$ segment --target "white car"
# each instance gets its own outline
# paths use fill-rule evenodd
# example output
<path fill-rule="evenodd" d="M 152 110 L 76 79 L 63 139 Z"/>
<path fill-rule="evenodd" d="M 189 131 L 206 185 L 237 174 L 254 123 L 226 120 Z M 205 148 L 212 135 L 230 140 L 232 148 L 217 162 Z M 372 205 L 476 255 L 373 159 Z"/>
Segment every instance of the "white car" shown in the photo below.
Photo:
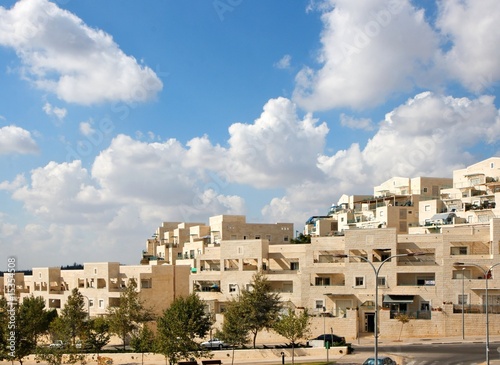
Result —
<path fill-rule="evenodd" d="M 201 343 L 201 346 L 205 348 L 216 349 L 221 349 L 228 346 L 224 343 L 224 342 L 216 338 L 213 338 L 213 339 Z"/>
<path fill-rule="evenodd" d="M 50 348 L 55 348 L 60 349 L 65 347 L 64 342 L 60 340 L 57 340 L 52 343 L 50 344 L 49 345 Z"/>

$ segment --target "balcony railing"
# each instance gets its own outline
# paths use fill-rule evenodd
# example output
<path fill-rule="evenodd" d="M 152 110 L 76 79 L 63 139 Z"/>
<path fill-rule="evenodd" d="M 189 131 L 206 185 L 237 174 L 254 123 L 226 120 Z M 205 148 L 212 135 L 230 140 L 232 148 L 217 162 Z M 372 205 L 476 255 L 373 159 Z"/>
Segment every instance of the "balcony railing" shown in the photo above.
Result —
<path fill-rule="evenodd" d="M 430 320 L 431 318 L 431 311 L 399 311 L 391 310 L 390 313 L 390 319 L 396 319 L 396 317 L 400 314 L 406 314 L 413 318 L 413 319 Z"/>

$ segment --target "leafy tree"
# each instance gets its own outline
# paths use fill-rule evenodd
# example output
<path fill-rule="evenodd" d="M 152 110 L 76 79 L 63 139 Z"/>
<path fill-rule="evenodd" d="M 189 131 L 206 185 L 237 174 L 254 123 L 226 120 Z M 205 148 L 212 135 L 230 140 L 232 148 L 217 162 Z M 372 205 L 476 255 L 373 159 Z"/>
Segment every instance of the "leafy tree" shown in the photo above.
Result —
<path fill-rule="evenodd" d="M 294 364 L 294 350 L 296 342 L 301 339 L 306 338 L 310 333 L 309 329 L 310 323 L 310 317 L 306 309 L 299 314 L 298 314 L 289 307 L 287 314 L 280 316 L 273 326 L 273 330 L 280 335 L 284 337 L 290 341 L 292 345 L 292 364 Z"/>
<path fill-rule="evenodd" d="M 74 348 L 77 338 L 84 337 L 86 330 L 88 315 L 87 311 L 85 309 L 85 302 L 84 297 L 77 288 L 74 288 L 71 294 L 68 298 L 61 312 L 59 327 L 56 328 L 58 331 L 57 335 L 62 339 L 69 342 Z"/>
<path fill-rule="evenodd" d="M 234 350 L 236 346 L 241 346 L 249 342 L 248 334 L 250 329 L 248 324 L 245 319 L 243 306 L 239 298 L 237 299 L 233 299 L 227 303 L 224 313 L 224 319 L 221 330 L 216 332 L 217 337 L 232 347 L 232 365 L 234 362 Z"/>
<path fill-rule="evenodd" d="M 211 316 L 205 310 L 205 305 L 195 293 L 188 296 L 176 298 L 172 303 L 171 306 L 164 311 L 162 316 L 157 321 L 157 328 L 158 332 L 157 336 L 158 351 L 163 354 L 170 364 L 175 364 L 181 359 L 189 359 L 201 356 L 207 356 L 210 352 L 205 349 L 201 349 L 199 344 L 194 340 L 204 338 L 212 326 Z"/>
<path fill-rule="evenodd" d="M 43 298 L 30 296 L 24 299 L 23 303 L 14 302 L 13 305 L 8 305 L 5 299 L 1 300 L 0 307 L 1 337 L 2 351 L 2 358 L 14 361 L 18 361 L 21 365 L 25 357 L 35 352 L 37 342 L 40 336 L 47 332 L 52 312 L 45 311 L 45 303 Z M 10 318 L 15 318 L 14 322 L 10 322 Z"/>
<path fill-rule="evenodd" d="M 120 337 L 123 343 L 123 349 L 125 349 L 128 339 L 135 334 L 143 323 L 153 320 L 154 318 L 151 310 L 145 307 L 143 303 L 140 299 L 136 281 L 134 279 L 130 279 L 124 291 L 120 296 L 120 303 L 118 307 L 108 307 L 108 318 L 110 329 L 110 331 Z"/>
<path fill-rule="evenodd" d="M 414 318 L 409 315 L 404 313 L 400 313 L 393 317 L 401 323 L 401 327 L 398 339 L 399 342 L 401 340 L 401 336 L 404 325 Z"/>
<path fill-rule="evenodd" d="M 90 320 L 87 333 L 82 344 L 83 347 L 86 344 L 94 351 L 98 354 L 104 346 L 108 343 L 110 339 L 109 328 L 109 323 L 105 318 L 101 317 L 97 317 Z"/>
<path fill-rule="evenodd" d="M 243 318 L 248 325 L 250 331 L 253 335 L 253 347 L 256 348 L 256 340 L 258 332 L 264 329 L 268 329 L 272 328 L 282 307 L 279 294 L 271 292 L 271 285 L 265 276 L 260 272 L 255 274 L 252 281 L 250 290 L 243 290 L 239 299 L 242 303 Z"/>
<path fill-rule="evenodd" d="M 27 325 L 26 334 L 34 344 L 38 343 L 40 337 L 48 332 L 50 323 L 57 315 L 56 310 L 47 311 L 45 308 L 45 300 L 41 297 L 32 296 L 24 298 L 19 310 L 19 316 L 24 328 L 26 323 Z"/>
<path fill-rule="evenodd" d="M 311 243 L 311 235 L 305 235 L 302 233 L 300 233 L 295 239 L 291 239 L 290 242 L 293 243 L 298 244 Z"/>
<path fill-rule="evenodd" d="M 141 353 L 141 364 L 144 364 L 144 353 L 149 352 L 155 352 L 155 336 L 152 330 L 146 325 L 144 325 L 137 334 L 134 334 L 131 341 L 131 345 L 136 353 Z"/>
<path fill-rule="evenodd" d="M 62 341 L 65 346 L 52 348 L 44 347 L 37 348 L 37 359 L 45 361 L 52 365 L 60 365 L 64 359 L 64 363 L 71 364 L 84 361 L 84 357 L 75 346 L 77 338 L 80 339 L 85 338 L 88 330 L 88 314 L 84 308 L 85 304 L 84 297 L 77 288 L 74 288 L 68 297 L 66 303 L 61 311 L 61 315 L 53 320 L 50 324 L 49 329 L 49 333 L 52 339 Z"/>

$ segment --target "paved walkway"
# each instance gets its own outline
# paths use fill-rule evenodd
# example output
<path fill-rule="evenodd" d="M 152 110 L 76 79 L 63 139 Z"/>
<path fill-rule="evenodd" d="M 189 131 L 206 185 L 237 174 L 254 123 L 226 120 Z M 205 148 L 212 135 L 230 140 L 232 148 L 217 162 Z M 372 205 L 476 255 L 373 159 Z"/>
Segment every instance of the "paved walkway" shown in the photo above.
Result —
<path fill-rule="evenodd" d="M 391 354 L 391 347 L 396 351 L 398 346 L 405 344 L 429 344 L 433 345 L 440 344 L 463 343 L 485 343 L 485 338 L 480 336 L 466 336 L 465 340 L 460 337 L 436 338 L 431 337 L 421 338 L 403 338 L 399 341 L 393 339 L 379 338 L 379 345 L 388 352 L 380 351 L 380 355 L 388 355 L 392 357 L 397 361 L 399 365 L 410 365 L 404 361 L 404 359 Z M 364 352 L 355 352 L 348 355 L 337 355 L 329 351 L 329 360 L 336 364 L 351 365 L 358 365 L 371 355 Z M 281 364 L 281 357 L 276 353 L 273 358 L 257 358 L 249 354 L 248 359 L 235 359 L 234 364 L 245 364 L 276 365 Z M 114 365 L 141 365 L 141 358 L 140 354 L 114 354 Z M 500 365 L 500 335 L 495 336 L 490 336 L 490 365 Z M 295 361 L 300 362 L 326 361 L 326 350 L 322 349 L 313 353 L 309 356 L 296 356 Z M 364 336 L 357 340 L 352 341 L 352 347 L 356 350 L 356 346 L 371 347 L 375 344 L 373 336 Z M 144 365 L 165 365 L 165 359 L 160 355 L 154 355 L 150 354 L 145 356 Z M 216 351 L 216 358 L 222 358 L 223 364 L 231 364 L 229 351 Z M 23 364 L 30 365 L 37 365 L 32 356 Z M 285 359 L 285 364 L 291 364 L 291 358 L 288 353 Z M 0 364 L 4 365 L 11 364 L 0 360 Z M 95 364 L 90 357 L 89 364 Z"/>

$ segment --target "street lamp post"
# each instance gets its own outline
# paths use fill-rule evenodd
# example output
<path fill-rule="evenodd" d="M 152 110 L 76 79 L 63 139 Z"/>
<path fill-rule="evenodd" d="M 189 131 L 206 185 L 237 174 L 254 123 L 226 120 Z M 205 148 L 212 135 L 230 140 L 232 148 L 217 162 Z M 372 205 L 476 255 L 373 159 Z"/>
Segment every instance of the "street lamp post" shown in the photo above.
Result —
<path fill-rule="evenodd" d="M 465 289 L 464 291 L 465 285 L 464 286 L 465 281 L 465 277 L 464 279 L 465 272 L 465 268 L 462 268 L 462 304 L 462 339 L 465 339 L 465 325 L 464 306 L 464 295 Z"/>
<path fill-rule="evenodd" d="M 489 311 L 488 284 L 489 276 L 493 268 L 500 265 L 500 263 L 496 263 L 485 270 L 483 267 L 477 264 L 473 263 L 455 262 L 454 265 L 457 266 L 472 266 L 476 267 L 482 271 L 485 279 L 485 294 L 486 298 L 485 301 L 486 323 L 486 346 L 485 350 L 486 354 L 486 365 L 490 365 L 489 356 Z"/>
<path fill-rule="evenodd" d="M 378 304 L 378 284 L 379 274 L 381 269 L 384 264 L 394 258 L 400 257 L 421 256 L 427 254 L 422 252 L 416 252 L 414 253 L 398 254 L 390 256 L 383 260 L 377 269 L 374 264 L 365 257 L 363 256 L 352 255 L 348 255 L 344 254 L 334 255 L 334 257 L 345 258 L 349 258 L 349 257 L 361 259 L 369 264 L 372 268 L 374 272 L 375 276 L 375 307 L 374 320 L 375 324 L 374 333 L 374 363 L 378 365 L 378 338 L 379 334 L 378 327 L 378 311 L 379 313 Z"/>

